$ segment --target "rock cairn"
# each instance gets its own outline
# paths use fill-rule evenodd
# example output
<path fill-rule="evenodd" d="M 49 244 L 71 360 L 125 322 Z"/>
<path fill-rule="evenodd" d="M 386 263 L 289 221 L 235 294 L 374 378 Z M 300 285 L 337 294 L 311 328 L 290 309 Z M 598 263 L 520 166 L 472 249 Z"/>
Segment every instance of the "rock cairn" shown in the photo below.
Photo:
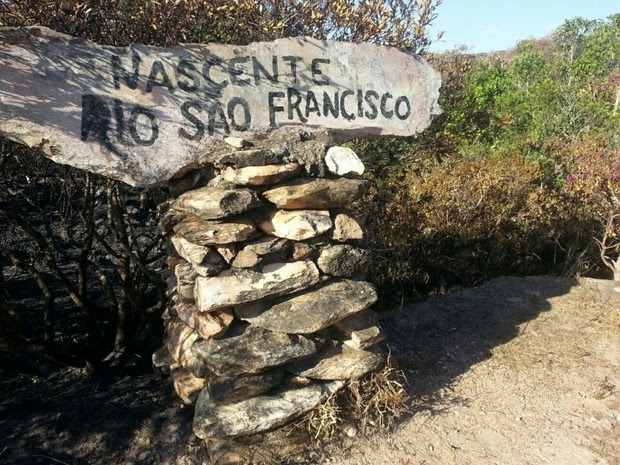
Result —
<path fill-rule="evenodd" d="M 382 367 L 386 359 L 376 344 L 384 338 L 369 307 L 378 299 L 374 287 L 361 279 L 370 254 L 359 246 L 364 231 L 346 206 L 361 198 L 368 190 L 369 182 L 359 178 L 365 168 L 352 149 L 330 145 L 329 139 L 314 138 L 304 141 L 301 135 L 297 141 L 260 149 L 241 139 L 228 138 L 231 149 L 224 151 L 212 167 L 191 173 L 170 186 L 172 191 L 181 192 L 163 216 L 162 227 L 170 236 L 169 262 L 169 294 L 171 303 L 165 315 L 166 346 L 154 355 L 154 364 L 169 366 L 174 389 L 185 404 L 195 400 L 194 434 L 203 439 L 220 439 L 250 435 L 280 427 L 311 410 L 346 383 Z"/>

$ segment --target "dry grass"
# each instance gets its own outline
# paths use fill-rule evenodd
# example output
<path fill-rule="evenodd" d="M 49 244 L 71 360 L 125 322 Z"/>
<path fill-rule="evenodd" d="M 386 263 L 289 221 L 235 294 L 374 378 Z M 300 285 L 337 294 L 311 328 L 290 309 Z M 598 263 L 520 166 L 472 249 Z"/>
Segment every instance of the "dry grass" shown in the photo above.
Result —
<path fill-rule="evenodd" d="M 331 395 L 326 401 L 322 403 L 301 420 L 301 423 L 305 425 L 309 433 L 314 440 L 325 439 L 331 439 L 339 432 L 339 427 L 343 422 L 343 409 L 339 404 L 340 393 L 338 392 Z"/>
<path fill-rule="evenodd" d="M 330 440 L 341 433 L 343 424 L 353 424 L 363 433 L 367 433 L 372 429 L 376 431 L 389 429 L 398 417 L 410 410 L 408 405 L 409 397 L 405 388 L 407 381 L 403 372 L 394 367 L 392 358 L 388 356 L 386 366 L 380 371 L 369 374 L 359 379 L 348 382 L 342 390 L 332 395 L 324 402 L 293 425 L 294 429 L 301 427 L 305 427 L 314 441 Z"/>

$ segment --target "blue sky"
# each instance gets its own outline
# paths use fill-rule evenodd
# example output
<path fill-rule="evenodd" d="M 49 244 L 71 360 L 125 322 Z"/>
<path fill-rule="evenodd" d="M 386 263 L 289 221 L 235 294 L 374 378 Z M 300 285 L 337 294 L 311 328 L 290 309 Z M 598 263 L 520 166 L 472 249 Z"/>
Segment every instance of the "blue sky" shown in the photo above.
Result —
<path fill-rule="evenodd" d="M 434 32 L 445 31 L 443 41 L 433 45 L 430 51 L 440 51 L 453 48 L 460 45 L 467 45 L 472 52 L 485 52 L 510 48 L 523 39 L 545 36 L 559 26 L 566 19 L 578 16 L 590 19 L 604 18 L 615 13 L 620 13 L 620 0 L 445 0 L 437 10 L 438 16 L 431 28 Z"/>

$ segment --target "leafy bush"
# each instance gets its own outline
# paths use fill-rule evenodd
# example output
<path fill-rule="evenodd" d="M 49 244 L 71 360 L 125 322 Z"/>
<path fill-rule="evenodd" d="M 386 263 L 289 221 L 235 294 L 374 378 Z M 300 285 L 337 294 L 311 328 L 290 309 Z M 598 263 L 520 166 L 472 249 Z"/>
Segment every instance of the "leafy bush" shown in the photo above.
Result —
<path fill-rule="evenodd" d="M 381 184 L 372 193 L 372 201 L 365 203 L 365 217 L 370 241 L 378 256 L 371 276 L 382 288 L 384 296 L 399 299 L 407 299 L 433 292 L 442 292 L 451 288 L 474 285 L 499 275 L 521 275 L 546 273 L 573 274 L 595 271 L 597 261 L 592 245 L 592 232 L 598 229 L 597 205 L 583 203 L 569 192 L 550 183 L 541 167 L 517 155 L 500 159 L 494 158 L 471 161 L 454 158 L 434 167 L 430 172 L 417 176 L 412 174 Z"/>

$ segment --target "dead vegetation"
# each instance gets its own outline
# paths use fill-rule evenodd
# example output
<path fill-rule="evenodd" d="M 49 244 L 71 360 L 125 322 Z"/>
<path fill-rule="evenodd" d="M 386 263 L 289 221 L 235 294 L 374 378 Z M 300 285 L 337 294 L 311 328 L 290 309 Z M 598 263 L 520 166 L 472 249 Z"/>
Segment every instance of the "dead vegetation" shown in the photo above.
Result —
<path fill-rule="evenodd" d="M 382 370 L 348 382 L 342 390 L 332 395 L 324 402 L 293 425 L 293 428 L 305 427 L 316 444 L 326 440 L 330 440 L 342 434 L 352 436 L 380 431 L 388 431 L 402 415 L 410 411 L 408 407 L 410 398 L 406 390 L 407 380 L 403 372 L 394 367 L 394 359 L 390 356 L 386 365 Z"/>

